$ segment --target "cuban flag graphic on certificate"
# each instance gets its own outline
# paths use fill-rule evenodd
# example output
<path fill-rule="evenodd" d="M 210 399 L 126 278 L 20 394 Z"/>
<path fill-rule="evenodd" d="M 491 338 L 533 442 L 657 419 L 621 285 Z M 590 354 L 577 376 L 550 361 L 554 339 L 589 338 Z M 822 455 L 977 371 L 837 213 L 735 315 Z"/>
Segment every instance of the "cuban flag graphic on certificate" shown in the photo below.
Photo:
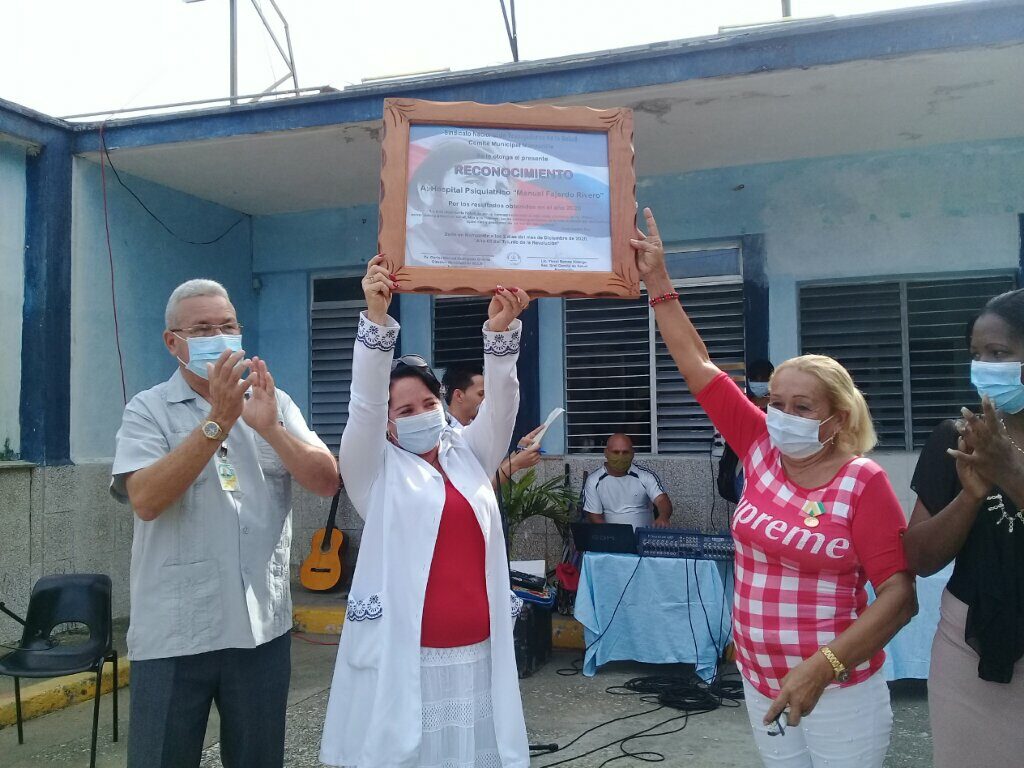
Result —
<path fill-rule="evenodd" d="M 607 135 L 600 133 L 523 129 L 472 128 L 413 124 L 410 128 L 407 211 L 406 264 L 416 266 L 591 271 L 611 271 L 610 212 Z"/>

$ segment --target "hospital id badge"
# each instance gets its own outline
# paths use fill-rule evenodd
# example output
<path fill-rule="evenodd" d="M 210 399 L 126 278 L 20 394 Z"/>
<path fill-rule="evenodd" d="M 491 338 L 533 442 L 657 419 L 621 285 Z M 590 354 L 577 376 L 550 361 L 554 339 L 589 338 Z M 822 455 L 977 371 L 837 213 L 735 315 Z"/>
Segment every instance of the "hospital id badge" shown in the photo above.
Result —
<path fill-rule="evenodd" d="M 239 487 L 238 480 L 235 468 L 228 459 L 225 451 L 221 449 L 216 456 L 215 461 L 217 473 L 221 488 L 225 491 L 238 491 Z"/>

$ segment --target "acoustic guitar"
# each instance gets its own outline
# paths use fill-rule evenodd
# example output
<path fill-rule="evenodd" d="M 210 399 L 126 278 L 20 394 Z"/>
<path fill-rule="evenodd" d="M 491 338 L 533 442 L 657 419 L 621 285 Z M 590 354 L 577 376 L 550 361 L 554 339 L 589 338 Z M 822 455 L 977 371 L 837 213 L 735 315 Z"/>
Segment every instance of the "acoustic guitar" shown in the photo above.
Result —
<path fill-rule="evenodd" d="M 300 584 L 310 591 L 329 591 L 335 589 L 342 582 L 343 564 L 340 553 L 344 543 L 344 535 L 336 526 L 336 517 L 342 486 L 338 491 L 332 499 L 329 515 L 325 527 L 317 530 L 312 536 L 310 553 L 304 561 L 300 570 Z"/>

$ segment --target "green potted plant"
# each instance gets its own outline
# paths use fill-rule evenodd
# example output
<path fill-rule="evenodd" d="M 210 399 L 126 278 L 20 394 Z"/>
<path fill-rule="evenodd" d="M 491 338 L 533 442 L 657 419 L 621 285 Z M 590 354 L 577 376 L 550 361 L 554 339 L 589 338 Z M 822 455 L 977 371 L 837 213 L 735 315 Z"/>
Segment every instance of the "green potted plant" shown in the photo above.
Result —
<path fill-rule="evenodd" d="M 508 522 L 508 535 L 510 543 L 514 538 L 516 530 L 527 519 L 537 515 L 551 519 L 564 541 L 570 534 L 569 523 L 575 520 L 576 510 L 576 495 L 571 488 L 566 485 L 563 477 L 555 477 L 543 482 L 537 482 L 536 469 L 530 469 L 518 479 L 513 478 L 507 483 L 501 486 L 500 492 Z"/>

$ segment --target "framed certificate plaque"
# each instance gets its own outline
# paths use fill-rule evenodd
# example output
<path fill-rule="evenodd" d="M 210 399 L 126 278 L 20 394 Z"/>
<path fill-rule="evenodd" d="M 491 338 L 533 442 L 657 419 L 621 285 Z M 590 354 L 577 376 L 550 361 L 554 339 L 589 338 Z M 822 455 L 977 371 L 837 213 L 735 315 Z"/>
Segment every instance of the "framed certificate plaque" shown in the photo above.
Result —
<path fill-rule="evenodd" d="M 592 296 L 634 298 L 639 296 L 639 279 L 629 239 L 634 236 L 636 211 L 632 112 L 628 109 L 436 102 L 408 99 L 385 99 L 378 246 L 390 269 L 399 278 L 400 292 L 444 294 L 486 294 L 499 285 L 524 289 L 532 296 Z"/>

